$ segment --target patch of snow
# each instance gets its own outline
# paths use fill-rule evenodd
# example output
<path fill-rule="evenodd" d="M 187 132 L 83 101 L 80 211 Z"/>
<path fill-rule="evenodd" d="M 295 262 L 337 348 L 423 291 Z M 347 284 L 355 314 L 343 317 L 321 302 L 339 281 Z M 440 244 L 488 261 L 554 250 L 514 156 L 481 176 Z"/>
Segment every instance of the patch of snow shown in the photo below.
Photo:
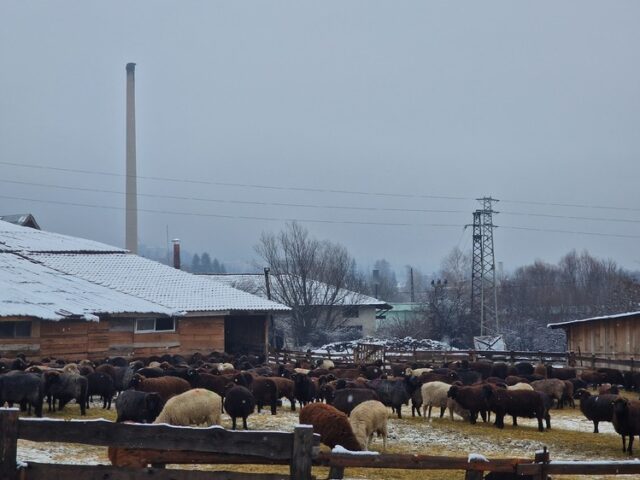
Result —
<path fill-rule="evenodd" d="M 368 455 L 366 456 L 373 455 L 379 455 L 379 452 L 371 451 L 352 451 L 348 450 L 340 445 L 336 445 L 332 450 L 332 453 L 345 454 L 353 455 L 355 456 Z"/>
<path fill-rule="evenodd" d="M 470 453 L 468 456 L 468 463 L 477 462 L 489 462 L 489 459 L 483 455 L 476 453 Z"/>

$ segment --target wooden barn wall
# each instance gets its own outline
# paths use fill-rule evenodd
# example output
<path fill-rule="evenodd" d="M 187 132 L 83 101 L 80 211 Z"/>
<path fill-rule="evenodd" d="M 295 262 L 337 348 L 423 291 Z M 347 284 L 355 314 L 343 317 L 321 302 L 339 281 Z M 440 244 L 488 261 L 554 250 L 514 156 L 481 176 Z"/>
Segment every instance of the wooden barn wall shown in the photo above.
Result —
<path fill-rule="evenodd" d="M 266 353 L 266 346 L 268 335 L 268 323 L 266 315 L 232 315 L 225 318 L 225 337 L 224 350 L 230 353 L 239 353 L 243 354 L 247 353 L 260 354 Z"/>
<path fill-rule="evenodd" d="M 573 325 L 567 328 L 568 350 L 590 355 L 603 356 L 613 359 L 627 359 L 631 357 L 638 358 L 640 354 L 640 317 L 631 318 L 602 320 Z"/>
<path fill-rule="evenodd" d="M 0 340 L 0 353 L 11 357 L 20 352 L 32 357 L 56 357 L 70 359 L 80 359 L 84 358 L 101 359 L 110 356 L 122 355 L 132 357 L 180 353 L 189 354 L 198 352 L 207 353 L 224 350 L 224 316 L 218 316 L 177 318 L 176 332 L 134 333 L 135 320 L 131 318 L 104 318 L 97 322 L 75 320 L 71 321 L 42 321 L 35 319 L 29 320 L 5 317 L 3 321 L 32 321 L 31 338 L 8 338 Z"/>

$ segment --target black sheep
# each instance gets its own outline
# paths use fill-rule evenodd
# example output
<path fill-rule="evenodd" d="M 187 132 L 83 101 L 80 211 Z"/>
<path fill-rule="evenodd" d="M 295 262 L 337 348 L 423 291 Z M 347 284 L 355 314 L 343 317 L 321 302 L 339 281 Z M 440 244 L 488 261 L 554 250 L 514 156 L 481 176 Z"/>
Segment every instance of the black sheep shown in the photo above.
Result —
<path fill-rule="evenodd" d="M 274 380 L 266 377 L 253 377 L 247 373 L 238 373 L 233 378 L 233 382 L 238 385 L 247 387 L 253 393 L 256 403 L 258 413 L 260 413 L 263 406 L 269 405 L 271 410 L 271 415 L 276 415 L 277 402 L 279 398 L 278 386 Z"/>
<path fill-rule="evenodd" d="M 291 378 L 294 382 L 294 393 L 295 399 L 299 402 L 302 407 L 314 401 L 317 396 L 317 390 L 315 385 L 312 381 L 310 377 L 304 374 L 297 373 L 291 376 Z"/>
<path fill-rule="evenodd" d="M 386 405 L 391 407 L 393 412 L 397 412 L 398 418 L 401 418 L 401 409 L 403 404 L 407 404 L 416 388 L 418 388 L 420 383 L 416 377 L 405 377 L 407 378 L 396 380 L 388 380 L 378 379 L 371 381 L 367 384 L 378 396 L 380 401 Z"/>
<path fill-rule="evenodd" d="M 56 410 L 55 406 L 56 400 L 59 402 L 59 410 L 62 410 L 67 403 L 74 398 L 80 406 L 81 415 L 86 415 L 86 406 L 88 387 L 88 382 L 86 378 L 77 374 L 62 373 L 54 370 L 50 370 L 43 373 L 44 389 L 44 393 L 48 399 L 49 411 Z"/>
<path fill-rule="evenodd" d="M 227 391 L 224 398 L 224 408 L 227 413 L 232 419 L 232 429 L 236 430 L 236 418 L 241 417 L 243 421 L 243 428 L 247 431 L 247 418 L 254 410 L 256 403 L 254 396 L 247 388 L 239 385 L 235 385 L 230 388 Z"/>
<path fill-rule="evenodd" d="M 16 372 L 0 376 L 0 406 L 7 402 L 11 405 L 14 403 L 27 404 L 29 413 L 31 413 L 31 407 L 33 407 L 37 417 L 42 417 L 43 395 L 43 384 L 40 377 L 36 374 L 32 374 L 19 372 Z"/>
<path fill-rule="evenodd" d="M 87 403 L 87 408 L 89 408 L 89 400 L 92 395 L 99 395 L 103 402 L 103 409 L 110 409 L 111 407 L 113 397 L 116 391 L 113 379 L 109 375 L 99 372 L 95 372 L 90 374 L 86 377 L 88 382 Z"/>
<path fill-rule="evenodd" d="M 640 401 L 634 400 L 628 400 L 619 396 L 614 402 L 612 422 L 616 431 L 622 438 L 623 452 L 628 452 L 631 456 L 633 453 L 632 449 L 635 435 L 640 435 Z M 629 439 L 628 448 L 626 446 L 626 435 Z"/>
<path fill-rule="evenodd" d="M 547 421 L 547 428 L 550 428 L 550 419 L 548 413 L 548 408 L 545 408 L 545 399 L 541 393 L 528 390 L 508 390 L 501 388 L 496 388 L 489 385 L 483 385 L 482 390 L 490 409 L 496 414 L 495 425 L 499 428 L 504 428 L 504 415 L 510 415 L 513 419 L 513 425 L 517 427 L 517 417 L 533 418 L 537 418 L 539 431 L 544 431 L 543 420 Z"/>
<path fill-rule="evenodd" d="M 526 375 L 530 375 L 534 374 L 534 366 L 529 362 L 519 362 L 514 365 L 516 371 L 519 376 Z"/>
<path fill-rule="evenodd" d="M 154 392 L 143 392 L 130 389 L 123 392 L 116 398 L 115 402 L 117 414 L 116 422 L 132 421 L 139 423 L 153 423 L 162 410 L 164 403 L 159 394 Z"/>
<path fill-rule="evenodd" d="M 599 433 L 598 424 L 602 421 L 611 422 L 613 415 L 613 403 L 619 396 L 610 394 L 604 395 L 591 395 L 586 389 L 580 389 L 575 392 L 574 397 L 575 398 L 580 400 L 580 409 L 586 418 L 592 421 L 594 425 L 594 433 Z"/>
<path fill-rule="evenodd" d="M 346 414 L 350 415 L 351 411 L 359 404 L 369 400 L 379 400 L 378 395 L 373 390 L 367 389 L 357 389 L 347 388 L 345 389 L 337 390 L 331 403 L 334 407 Z"/>

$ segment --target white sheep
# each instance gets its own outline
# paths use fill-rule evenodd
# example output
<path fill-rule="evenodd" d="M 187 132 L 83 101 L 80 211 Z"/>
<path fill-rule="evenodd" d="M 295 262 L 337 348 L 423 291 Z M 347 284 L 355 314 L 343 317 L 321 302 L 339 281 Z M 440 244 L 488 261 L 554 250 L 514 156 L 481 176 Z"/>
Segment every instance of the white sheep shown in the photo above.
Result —
<path fill-rule="evenodd" d="M 439 406 L 441 409 L 440 417 L 442 417 L 447 406 L 447 402 L 448 398 L 447 394 L 452 385 L 439 381 L 431 381 L 433 382 L 428 382 L 422 385 L 421 389 L 421 393 L 423 401 L 423 417 L 427 418 L 426 412 L 428 407 L 428 418 L 431 418 L 431 411 L 433 406 Z"/>
<path fill-rule="evenodd" d="M 454 419 L 454 413 L 459 416 L 465 420 L 469 419 L 470 414 L 469 410 L 465 409 L 457 402 L 453 398 L 448 398 L 447 403 L 447 408 L 449 411 L 451 421 L 455 420 Z"/>
<path fill-rule="evenodd" d="M 432 372 L 434 370 L 431 368 L 421 368 L 413 369 L 408 367 L 405 371 L 405 376 L 409 377 L 410 376 L 419 377 L 424 373 Z"/>
<path fill-rule="evenodd" d="M 351 412 L 349 419 L 354 435 L 364 450 L 368 450 L 371 441 L 374 433 L 376 433 L 383 438 L 383 450 L 386 450 L 388 429 L 387 431 L 388 408 L 378 400 L 368 400 L 357 405 Z"/>
<path fill-rule="evenodd" d="M 196 388 L 175 396 L 169 399 L 154 423 L 160 424 L 164 423 L 172 425 L 187 426 L 203 426 L 220 425 L 220 420 L 222 408 L 222 400 L 219 395 L 206 389 Z"/>
<path fill-rule="evenodd" d="M 157 361 L 152 361 L 146 366 L 149 368 L 161 368 L 161 363 Z"/>
<path fill-rule="evenodd" d="M 335 368 L 335 365 L 333 361 L 328 359 L 324 359 L 319 363 L 317 368 L 327 369 L 327 370 Z"/>
<path fill-rule="evenodd" d="M 310 369 L 298 368 L 294 368 L 294 371 L 299 374 L 306 375 L 311 371 Z"/>
<path fill-rule="evenodd" d="M 507 387 L 508 390 L 534 390 L 532 386 L 529 384 L 524 382 L 520 382 L 513 385 Z"/>
<path fill-rule="evenodd" d="M 221 363 L 219 364 L 218 365 L 218 371 L 222 373 L 227 372 L 234 371 L 235 369 L 235 367 L 230 363 Z"/>
<path fill-rule="evenodd" d="M 79 366 L 75 363 L 69 363 L 63 366 L 62 371 L 64 371 L 62 372 L 76 375 L 80 375 Z"/>

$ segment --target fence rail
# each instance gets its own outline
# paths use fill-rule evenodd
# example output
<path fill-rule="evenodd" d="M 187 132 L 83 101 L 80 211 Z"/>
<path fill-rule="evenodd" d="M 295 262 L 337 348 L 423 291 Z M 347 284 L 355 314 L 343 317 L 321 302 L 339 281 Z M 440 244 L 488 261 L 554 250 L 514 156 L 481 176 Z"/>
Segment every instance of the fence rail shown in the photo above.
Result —
<path fill-rule="evenodd" d="M 0 480 L 47 480 L 53 478 L 72 478 L 76 480 L 140 480 L 145 479 L 172 480 L 312 480 L 312 466 L 330 467 L 330 479 L 342 479 L 346 468 L 437 470 L 453 470 L 464 471 L 466 480 L 481 480 L 484 472 L 499 472 L 529 475 L 538 480 L 546 480 L 550 474 L 607 475 L 640 474 L 640 461 L 569 462 L 565 461 L 550 461 L 549 452 L 545 449 L 536 453 L 533 459 L 524 458 L 486 459 L 478 456 L 456 457 L 402 454 L 353 454 L 346 452 L 319 452 L 319 435 L 314 435 L 310 426 L 296 426 L 293 432 L 270 432 L 260 431 L 238 432 L 228 431 L 220 427 L 200 428 L 176 427 L 157 425 L 117 424 L 103 420 L 93 421 L 66 421 L 43 419 L 18 419 L 18 409 L 0 409 Z M 33 462 L 17 465 L 17 443 L 19 438 L 40 442 L 64 442 L 105 446 L 135 455 L 133 464 L 126 466 L 110 465 L 74 465 Z M 164 464 L 212 464 L 222 466 L 236 464 L 289 465 L 289 474 L 275 473 L 248 473 L 224 471 L 164 470 Z M 148 463 L 155 466 L 146 469 Z"/>
<path fill-rule="evenodd" d="M 524 361 L 547 364 L 554 363 L 580 368 L 594 368 L 603 367 L 620 368 L 626 370 L 635 370 L 640 366 L 632 353 L 618 352 L 614 354 L 595 353 L 586 355 L 574 352 L 516 351 L 438 350 L 425 350 L 418 348 L 408 349 L 386 348 L 371 349 L 369 344 L 364 344 L 359 348 L 341 351 L 320 352 L 285 350 L 270 350 L 268 357 L 270 364 L 276 364 L 300 361 L 312 363 L 318 360 L 332 360 L 335 364 L 343 363 L 360 364 L 372 362 L 379 359 L 386 363 L 442 363 L 466 360 L 472 361 L 483 360 L 503 361 L 513 363 Z"/>

